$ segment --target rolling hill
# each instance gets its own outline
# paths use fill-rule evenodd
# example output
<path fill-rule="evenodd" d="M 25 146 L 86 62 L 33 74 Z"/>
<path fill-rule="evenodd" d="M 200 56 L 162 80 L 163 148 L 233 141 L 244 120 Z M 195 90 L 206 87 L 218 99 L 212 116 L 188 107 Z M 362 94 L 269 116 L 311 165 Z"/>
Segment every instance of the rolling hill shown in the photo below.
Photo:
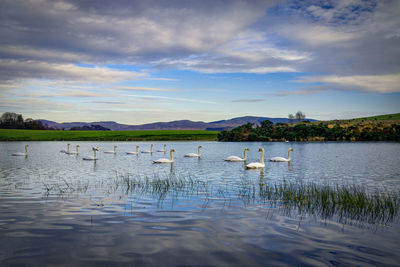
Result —
<path fill-rule="evenodd" d="M 51 128 L 68 130 L 74 127 L 89 127 L 93 125 L 98 125 L 115 131 L 130 130 L 224 130 L 231 129 L 244 124 L 249 123 L 259 124 L 265 120 L 269 120 L 275 123 L 287 123 L 290 121 L 286 118 L 271 118 L 267 117 L 245 116 L 243 117 L 239 117 L 227 120 L 214 121 L 209 123 L 200 121 L 180 120 L 168 122 L 160 122 L 138 125 L 132 125 L 122 124 L 112 121 L 84 122 L 75 122 L 59 123 L 47 120 L 39 120 L 45 125 Z M 317 121 L 312 119 L 307 119 L 310 121 Z"/>

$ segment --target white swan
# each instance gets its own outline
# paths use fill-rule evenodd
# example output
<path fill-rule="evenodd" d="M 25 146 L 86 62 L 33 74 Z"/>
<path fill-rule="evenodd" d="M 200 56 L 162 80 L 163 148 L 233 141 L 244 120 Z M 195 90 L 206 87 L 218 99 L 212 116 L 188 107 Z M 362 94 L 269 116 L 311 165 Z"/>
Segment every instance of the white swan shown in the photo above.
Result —
<path fill-rule="evenodd" d="M 293 148 L 289 148 L 288 153 L 288 157 L 287 159 L 282 157 L 274 157 L 269 159 L 270 161 L 275 162 L 289 162 L 291 160 L 290 157 L 290 152 L 293 151 Z"/>
<path fill-rule="evenodd" d="M 239 162 L 246 161 L 246 151 L 250 150 L 248 149 L 250 148 L 244 148 L 244 157 L 243 159 L 237 156 L 230 156 L 224 159 L 226 161 L 235 162 Z"/>
<path fill-rule="evenodd" d="M 259 168 L 263 168 L 265 167 L 264 160 L 264 150 L 265 149 L 261 148 L 257 151 L 262 153 L 261 154 L 260 162 L 253 162 L 249 164 L 246 165 L 246 168 L 249 169 Z"/>
<path fill-rule="evenodd" d="M 73 152 L 67 152 L 67 154 L 72 155 L 78 155 L 79 154 L 78 149 L 80 146 L 78 145 L 76 145 L 76 151 L 75 152 L 71 151 Z"/>
<path fill-rule="evenodd" d="M 139 146 L 136 146 L 136 152 L 126 152 L 126 154 L 131 154 L 138 155 L 138 152 Z"/>
<path fill-rule="evenodd" d="M 166 144 L 164 144 L 164 149 L 162 150 L 157 150 L 157 152 L 166 152 Z"/>
<path fill-rule="evenodd" d="M 201 144 L 199 147 L 198 145 L 198 154 L 192 153 L 185 154 L 184 157 L 200 157 L 201 156 L 200 152 L 200 148 L 202 148 Z"/>
<path fill-rule="evenodd" d="M 153 152 L 153 144 L 151 144 L 150 149 L 150 151 L 146 150 L 140 152 L 142 153 L 148 153 L 152 154 Z"/>
<path fill-rule="evenodd" d="M 25 153 L 21 152 L 11 154 L 13 155 L 11 156 L 28 156 L 28 154 L 27 147 L 30 145 L 25 145 Z"/>
<path fill-rule="evenodd" d="M 97 160 L 96 153 L 96 151 L 99 151 L 99 148 L 97 147 L 93 147 L 92 149 L 94 153 L 94 156 L 92 157 L 88 156 L 90 157 L 84 157 L 83 160 Z"/>
<path fill-rule="evenodd" d="M 114 150 L 112 151 L 106 151 L 103 153 L 112 154 L 116 154 L 116 150 L 117 146 L 115 144 L 114 146 Z"/>
<path fill-rule="evenodd" d="M 173 163 L 174 161 L 173 156 L 173 152 L 176 152 L 174 151 L 176 150 L 172 149 L 170 151 L 170 158 L 172 159 L 163 158 L 157 159 L 159 160 L 154 160 L 153 163 Z"/>
<path fill-rule="evenodd" d="M 60 150 L 61 153 L 69 153 L 70 151 L 69 152 L 70 146 L 69 142 L 67 145 L 67 150 Z"/>

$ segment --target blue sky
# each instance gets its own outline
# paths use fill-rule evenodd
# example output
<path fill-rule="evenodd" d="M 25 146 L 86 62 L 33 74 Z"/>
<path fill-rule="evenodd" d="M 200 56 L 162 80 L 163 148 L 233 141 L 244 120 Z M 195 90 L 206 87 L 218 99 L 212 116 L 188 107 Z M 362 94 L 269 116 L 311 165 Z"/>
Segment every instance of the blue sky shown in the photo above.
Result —
<path fill-rule="evenodd" d="M 160 1 L 98 1 L 3 0 L 0 4 L 0 112 L 10 111 L 20 113 L 27 117 L 47 119 L 59 122 L 112 120 L 121 123 L 136 124 L 184 119 L 206 121 L 212 121 L 248 115 L 272 117 L 284 117 L 301 109 L 309 118 L 324 120 L 348 118 L 400 112 L 400 1 L 339 0 L 335 1 Z"/>

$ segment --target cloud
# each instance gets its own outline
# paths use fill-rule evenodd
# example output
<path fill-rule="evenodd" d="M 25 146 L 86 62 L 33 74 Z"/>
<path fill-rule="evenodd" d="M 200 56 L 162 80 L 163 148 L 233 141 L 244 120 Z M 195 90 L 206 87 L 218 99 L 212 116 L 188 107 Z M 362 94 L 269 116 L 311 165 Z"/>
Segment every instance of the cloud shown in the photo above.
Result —
<path fill-rule="evenodd" d="M 115 105 L 120 105 L 127 104 L 126 102 L 114 101 L 91 101 L 90 103 L 100 104 Z"/>
<path fill-rule="evenodd" d="M 288 66 L 274 66 L 268 67 L 262 66 L 265 64 L 257 64 L 252 66 L 252 64 L 247 64 L 247 62 L 243 62 L 233 61 L 232 58 L 222 58 L 218 56 L 213 58 L 208 55 L 202 56 L 190 57 L 182 59 L 163 59 L 152 63 L 158 67 L 165 68 L 176 68 L 184 70 L 191 70 L 203 73 L 249 73 L 264 74 L 268 73 L 289 72 L 296 72 L 296 69 Z"/>
<path fill-rule="evenodd" d="M 157 92 L 163 91 L 165 92 L 176 91 L 175 89 L 171 89 L 157 88 L 144 87 L 130 86 L 119 86 L 112 88 L 114 89 L 130 91 L 159 91 Z"/>
<path fill-rule="evenodd" d="M 70 97 L 81 98 L 85 98 L 104 97 L 109 95 L 101 93 L 86 91 L 65 91 L 61 90 L 61 91 L 52 92 L 48 92 L 38 93 L 39 92 L 28 93 L 18 94 L 20 93 L 15 93 L 13 94 L 17 96 L 28 97 L 42 98 L 55 97 Z"/>
<path fill-rule="evenodd" d="M 230 102 L 241 103 L 249 103 L 262 102 L 266 100 L 264 99 L 241 99 L 237 100 L 233 100 Z"/>
<path fill-rule="evenodd" d="M 212 104 L 217 104 L 216 102 L 203 100 L 197 99 L 192 99 L 176 97 L 157 96 L 144 95 L 140 95 L 128 94 L 125 96 L 136 97 L 141 99 L 150 100 L 159 100 L 173 102 L 186 102 L 193 103 Z"/>
<path fill-rule="evenodd" d="M 243 1 L 167 1 L 128 1 L 117 0 L 110 3 L 103 1 L 94 5 L 89 2 L 72 0 L 56 1 L 19 1 L 3 0 L 2 5 L 3 12 L 0 21 L 3 26 L 0 32 L 0 58 L 24 63 L 29 61 L 61 65 L 84 63 L 93 64 L 97 66 L 117 64 L 143 64 L 158 68 L 175 68 L 206 73 L 254 73 L 261 74 L 283 72 L 300 72 L 313 71 L 340 74 L 375 74 L 379 70 L 392 73 L 400 68 L 396 59 L 398 54 L 400 20 L 396 11 L 400 5 L 398 1 L 364 1 L 360 0 L 344 1 Z M 172 79 L 147 77 L 147 79 L 168 81 Z M 27 73 L 22 71 L 21 76 Z"/>
<path fill-rule="evenodd" d="M 31 58 L 43 57 L 38 52 L 43 50 L 50 51 L 45 57 L 53 56 L 59 60 L 63 59 L 69 61 L 63 54 L 84 55 L 83 60 L 89 60 L 94 63 L 124 59 L 129 62 L 146 59 L 162 55 L 199 53 L 213 48 L 229 40 L 239 31 L 253 23 L 262 15 L 269 4 L 264 1 L 242 2 L 244 1 L 185 2 L 129 1 L 115 0 L 111 4 L 105 1 L 94 4 L 80 1 L 60 1 L 56 2 L 48 0 L 36 1 L 20 1 L 6 0 L 2 2 L 3 13 L 1 19 L 3 27 L 0 36 L 3 44 L 21 56 Z M 20 47 L 29 47 L 27 51 L 21 51 Z M 57 56 L 57 51 L 61 52 L 61 56 Z"/>
<path fill-rule="evenodd" d="M 298 82 L 309 83 L 323 83 L 328 85 L 332 88 L 339 90 L 356 90 L 369 92 L 376 93 L 396 93 L 400 92 L 400 73 L 398 74 L 376 75 L 362 75 L 342 76 L 334 75 L 320 76 L 316 76 L 302 77 Z"/>
<path fill-rule="evenodd" d="M 281 33 L 284 37 L 289 38 L 292 40 L 303 42 L 305 44 L 311 46 L 322 46 L 320 45 L 329 46 L 340 46 L 347 42 L 360 38 L 363 34 L 355 30 L 349 30 L 346 26 L 346 29 L 342 28 L 334 27 L 330 27 L 319 25 L 312 25 L 304 24 L 302 25 L 287 25 L 281 28 Z"/>
<path fill-rule="evenodd" d="M 113 83 L 126 80 L 135 80 L 139 78 L 147 76 L 149 74 L 130 71 L 115 70 L 113 69 L 102 67 L 95 67 L 93 68 L 83 67 L 71 64 L 60 64 L 43 62 L 0 59 L 0 80 L 27 79 L 33 79 L 62 80 L 66 80 L 88 84 L 92 83 L 97 84 L 102 84 Z"/>
<path fill-rule="evenodd" d="M 164 81 L 171 81 L 175 82 L 176 81 L 181 81 L 178 79 L 174 78 L 170 78 L 154 77 L 147 77 L 149 78 L 144 78 L 144 80 L 149 80 Z"/>
<path fill-rule="evenodd" d="M 322 86 L 315 86 L 313 87 L 300 90 L 286 91 L 282 91 L 271 93 L 266 93 L 267 96 L 275 96 L 279 97 L 292 96 L 304 96 L 318 94 L 326 91 L 330 89 L 325 88 Z"/>
<path fill-rule="evenodd" d="M 120 0 L 95 2 L 75 0 L 30 0 L 3 0 L 1 4 L 0 25 L 0 91 L 4 106 L 45 110 L 41 105 L 49 105 L 58 112 L 65 114 L 78 111 L 87 116 L 100 116 L 105 114 L 100 102 L 104 102 L 109 116 L 113 108 L 127 113 L 140 109 L 145 114 L 151 111 L 167 114 L 155 107 L 160 104 L 170 107 L 177 102 L 211 104 L 218 103 L 200 95 L 204 92 L 196 91 L 199 99 L 180 97 L 180 91 L 162 83 L 178 81 L 181 88 L 194 81 L 199 81 L 198 88 L 213 87 L 231 92 L 234 88 L 232 76 L 243 78 L 239 83 L 256 76 L 255 82 L 279 76 L 264 74 L 279 73 L 290 73 L 278 77 L 298 77 L 304 88 L 297 90 L 290 89 L 290 84 L 297 81 L 283 81 L 288 90 L 265 95 L 272 96 L 295 96 L 316 94 L 331 90 L 351 90 L 383 94 L 399 92 L 400 24 L 400 1 L 391 0 L 379 1 L 352 0 L 324 1 L 317 0 L 259 1 L 224 0 L 218 1 L 128 1 Z M 205 73 L 239 73 L 235 75 L 226 75 L 227 79 L 214 79 L 212 85 L 205 80 L 212 75 L 193 74 L 186 71 Z M 49 102 L 35 102 L 38 106 L 19 104 L 13 100 L 28 102 L 35 97 Z M 68 103 L 81 98 L 87 99 L 84 107 Z M 257 102 L 257 98 L 232 100 L 236 102 Z M 165 77 L 169 71 L 177 69 L 185 72 L 173 72 L 173 78 Z M 113 103 L 124 102 L 124 97 L 132 97 L 126 105 Z M 164 96 L 151 95 L 159 93 Z"/>

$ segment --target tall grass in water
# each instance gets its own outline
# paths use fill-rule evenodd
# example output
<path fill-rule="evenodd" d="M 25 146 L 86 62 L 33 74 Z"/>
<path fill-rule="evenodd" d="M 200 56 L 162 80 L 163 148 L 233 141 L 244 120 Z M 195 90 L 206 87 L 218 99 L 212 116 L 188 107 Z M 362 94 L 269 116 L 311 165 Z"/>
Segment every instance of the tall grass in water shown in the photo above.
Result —
<path fill-rule="evenodd" d="M 162 178 L 158 176 L 150 177 L 127 176 L 117 177 L 116 184 L 121 184 L 123 189 L 126 193 L 133 192 L 137 193 L 141 195 L 146 194 L 150 194 L 156 199 L 160 201 L 164 200 L 168 195 L 174 198 L 183 197 L 190 197 L 196 195 L 202 195 L 209 196 L 208 187 L 208 183 L 202 180 L 175 176 L 171 175 L 166 178 Z"/>
<path fill-rule="evenodd" d="M 278 206 L 282 208 L 288 213 L 295 210 L 302 214 L 316 215 L 324 219 L 328 219 L 338 215 L 339 221 L 348 220 L 353 220 L 361 222 L 385 224 L 392 221 L 399 215 L 400 205 L 399 193 L 385 191 L 377 189 L 369 193 L 365 187 L 356 185 L 321 185 L 314 183 L 283 182 L 279 184 L 273 183 L 265 183 L 261 181 L 260 184 L 244 183 L 240 191 L 240 197 L 249 201 L 259 201 L 268 202 L 272 205 Z"/>
<path fill-rule="evenodd" d="M 390 192 L 383 189 L 376 189 L 369 192 L 366 187 L 355 185 L 323 185 L 315 183 L 287 182 L 265 182 L 263 178 L 257 181 L 251 180 L 241 180 L 237 182 L 222 184 L 203 179 L 187 177 L 178 177 L 174 175 L 168 175 L 163 178 L 156 175 L 152 177 L 143 177 L 132 175 L 117 175 L 114 179 L 95 184 L 96 192 L 101 189 L 111 195 L 119 193 L 141 197 L 145 195 L 162 202 L 166 199 L 176 199 L 180 198 L 189 199 L 196 196 L 197 200 L 207 202 L 215 198 L 230 201 L 238 200 L 243 201 L 247 204 L 256 203 L 278 208 L 288 215 L 293 212 L 315 216 L 325 219 L 338 218 L 341 223 L 350 221 L 374 224 L 386 224 L 392 222 L 398 217 L 400 208 L 400 192 L 396 191 Z M 65 181 L 57 185 L 45 185 L 46 194 L 78 192 L 85 193 L 92 188 L 86 183 L 69 184 Z"/>
<path fill-rule="evenodd" d="M 294 210 L 302 214 L 314 215 L 322 218 L 327 219 L 337 216 L 340 221 L 349 220 L 374 224 L 386 224 L 393 221 L 399 214 L 400 208 L 400 192 L 391 192 L 381 189 L 376 189 L 372 192 L 368 192 L 366 187 L 355 185 L 322 185 L 314 183 L 285 182 L 279 183 L 266 183 L 262 180 L 255 182 L 243 180 L 235 186 L 214 185 L 211 183 L 197 179 L 171 176 L 163 179 L 158 177 L 151 178 L 123 177 L 124 188 L 128 192 L 139 192 L 143 194 L 149 193 L 159 199 L 164 199 L 168 196 L 175 197 L 183 196 L 188 197 L 196 195 L 201 196 L 205 199 L 214 197 L 243 200 L 248 203 L 264 203 L 284 210 L 287 215 Z"/>

